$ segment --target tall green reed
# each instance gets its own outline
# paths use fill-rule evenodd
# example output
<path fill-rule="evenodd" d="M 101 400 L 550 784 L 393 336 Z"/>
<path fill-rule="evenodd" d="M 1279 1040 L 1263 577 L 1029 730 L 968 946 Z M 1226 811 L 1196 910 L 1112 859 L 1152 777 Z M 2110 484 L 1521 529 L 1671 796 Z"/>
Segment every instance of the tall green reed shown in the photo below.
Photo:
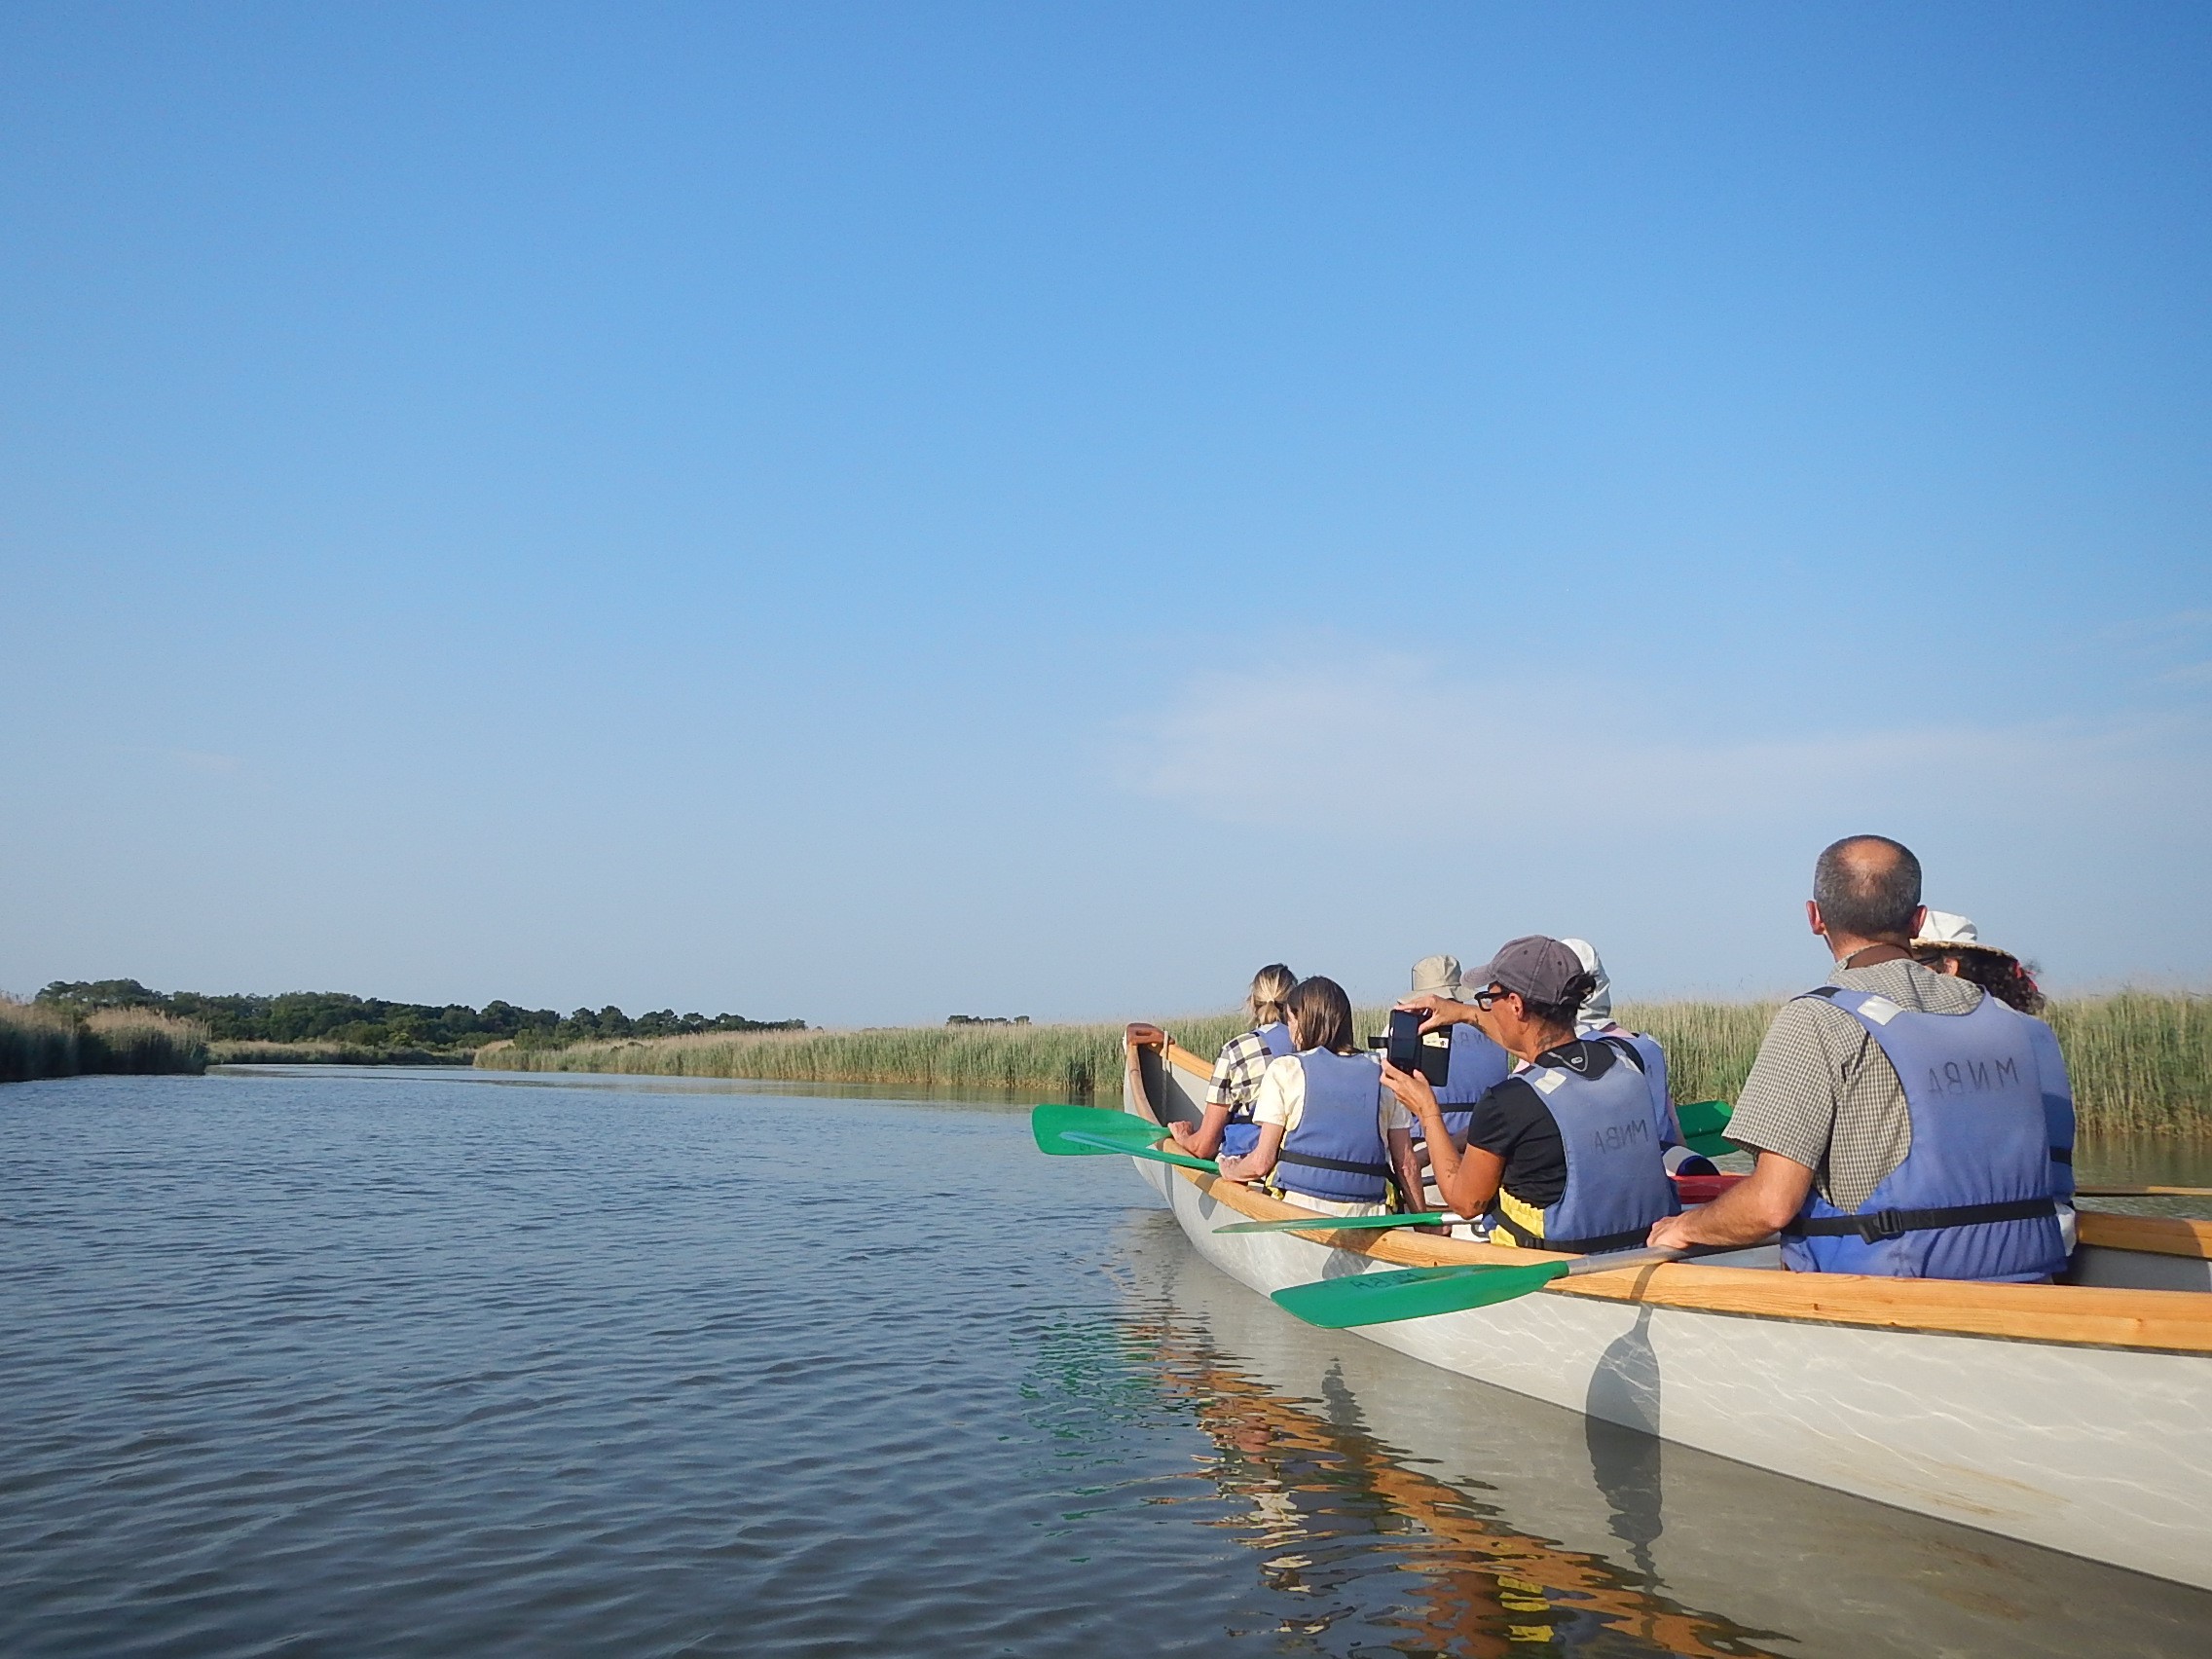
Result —
<path fill-rule="evenodd" d="M 847 1031 L 692 1036 L 579 1045 L 559 1050 L 520 1050 L 498 1043 L 478 1051 L 475 1064 L 492 1070 L 599 1072 L 879 1085 L 1089 1099 L 1112 1098 L 1120 1091 L 1123 1027 L 1117 1023 L 1014 1027 L 901 1027 Z M 2117 995 L 2054 1003 L 2049 1015 L 2070 1064 L 2083 1134 L 2212 1134 L 2212 997 L 2124 990 Z M 1667 1050 L 1675 1094 L 1678 1100 L 1736 1099 L 1778 1004 L 1686 1001 L 1627 1004 L 1619 1011 L 1623 1023 L 1654 1034 Z M 1242 1025 L 1235 1014 L 1211 1014 L 1172 1021 L 1167 1029 L 1182 1046 L 1209 1059 Z M 1386 1009 L 1360 1009 L 1354 1020 L 1361 1040 L 1383 1027 Z"/>

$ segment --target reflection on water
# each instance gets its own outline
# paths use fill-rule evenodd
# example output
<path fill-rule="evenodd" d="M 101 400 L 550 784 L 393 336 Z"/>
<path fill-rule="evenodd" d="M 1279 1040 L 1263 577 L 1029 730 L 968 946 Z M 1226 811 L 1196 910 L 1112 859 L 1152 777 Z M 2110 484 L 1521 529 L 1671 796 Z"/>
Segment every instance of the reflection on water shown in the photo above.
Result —
<path fill-rule="evenodd" d="M 1129 1318 L 1124 1340 L 1168 1397 L 1185 1402 L 1215 1448 L 1198 1474 L 1245 1512 L 1207 1523 L 1234 1530 L 1256 1555 L 1260 1582 L 1287 1603 L 1275 1630 L 1313 1639 L 1319 1651 L 1355 1653 L 1498 1655 L 1543 1650 L 1709 1656 L 1767 1653 L 1756 1633 L 1686 1608 L 1652 1591 L 1648 1560 L 1627 1567 L 1517 1531 L 1490 1505 L 1438 1480 L 1362 1426 L 1358 1405 L 1337 1370 L 1324 1377 L 1320 1403 L 1285 1399 L 1214 1350 L 1202 1332 L 1162 1307 Z M 1608 1465 L 1622 1506 L 1616 1517 L 1633 1553 L 1658 1527 L 1655 1441 L 1614 1429 L 1619 1439 L 1592 1452 Z"/>

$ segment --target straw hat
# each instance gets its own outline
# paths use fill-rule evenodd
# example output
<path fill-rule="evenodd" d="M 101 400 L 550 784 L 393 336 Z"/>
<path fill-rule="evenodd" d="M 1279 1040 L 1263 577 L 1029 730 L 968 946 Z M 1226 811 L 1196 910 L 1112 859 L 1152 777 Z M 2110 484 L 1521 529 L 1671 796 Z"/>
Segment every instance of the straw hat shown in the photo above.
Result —
<path fill-rule="evenodd" d="M 1975 925 L 1964 915 L 1929 909 L 1921 933 L 1911 941 L 1914 949 L 1935 949 L 1946 952 L 1976 951 L 1999 955 L 2009 954 L 1980 940 Z"/>
<path fill-rule="evenodd" d="M 1456 1001 L 1461 1000 L 1461 978 L 1460 964 L 1454 955 L 1442 954 L 1424 957 L 1413 966 L 1411 995 L 1433 995 Z"/>

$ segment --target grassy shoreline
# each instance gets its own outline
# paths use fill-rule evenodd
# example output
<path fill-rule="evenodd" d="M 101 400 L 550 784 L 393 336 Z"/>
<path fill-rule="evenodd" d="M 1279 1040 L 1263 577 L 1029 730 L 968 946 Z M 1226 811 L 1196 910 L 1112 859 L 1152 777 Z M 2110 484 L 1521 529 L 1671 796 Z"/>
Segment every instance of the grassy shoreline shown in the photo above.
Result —
<path fill-rule="evenodd" d="M 498 1043 L 478 1051 L 474 1064 L 485 1069 L 704 1077 L 818 1084 L 862 1084 L 1014 1092 L 1081 1100 L 1114 1096 L 1120 1086 L 1123 1025 L 1100 1023 L 990 1028 L 899 1027 L 853 1031 L 687 1036 L 528 1050 Z M 2212 996 L 2131 991 L 2053 1003 L 2048 1014 L 2069 1059 L 2083 1133 L 2212 1135 Z M 1656 1035 L 1667 1050 L 1677 1099 L 1736 1098 L 1778 1002 L 1682 1002 L 1627 1004 L 1619 1011 L 1624 1023 Z M 1232 1015 L 1202 1015 L 1167 1023 L 1183 1047 L 1210 1056 L 1240 1025 Z M 1369 1008 L 1357 1016 L 1361 1036 L 1380 1027 L 1384 1010 Z"/>
<path fill-rule="evenodd" d="M 196 1074 L 203 1071 L 208 1061 L 206 1031 L 199 1024 L 158 1014 L 131 1010 L 101 1010 L 84 1015 L 0 998 L 0 1083 L 94 1074 Z"/>
<path fill-rule="evenodd" d="M 259 1040 L 218 1040 L 209 1044 L 208 1064 L 220 1066 L 261 1064 L 376 1066 L 470 1066 L 476 1051 L 472 1048 L 442 1050 L 404 1046 L 374 1046 L 323 1041 L 281 1042 Z"/>

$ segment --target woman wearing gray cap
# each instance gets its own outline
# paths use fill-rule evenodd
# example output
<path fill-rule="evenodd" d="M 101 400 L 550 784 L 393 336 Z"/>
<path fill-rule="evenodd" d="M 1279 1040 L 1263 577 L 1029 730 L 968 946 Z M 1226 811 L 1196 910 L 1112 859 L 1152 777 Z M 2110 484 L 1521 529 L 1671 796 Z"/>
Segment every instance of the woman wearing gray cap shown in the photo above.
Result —
<path fill-rule="evenodd" d="M 1634 1047 L 1613 1037 L 1577 1038 L 1573 1023 L 1592 977 L 1566 943 L 1541 935 L 1512 940 L 1469 979 L 1468 1002 L 1411 996 L 1398 1006 L 1423 1013 L 1423 1030 L 1475 1023 L 1523 1065 L 1476 1103 L 1464 1151 L 1455 1147 L 1433 1090 L 1424 1078 L 1383 1065 L 1383 1084 L 1426 1129 L 1436 1185 L 1457 1214 L 1492 1218 L 1491 1241 L 1576 1254 L 1641 1245 L 1652 1224 L 1680 1207 L 1663 1162 L 1652 1096 Z"/>

